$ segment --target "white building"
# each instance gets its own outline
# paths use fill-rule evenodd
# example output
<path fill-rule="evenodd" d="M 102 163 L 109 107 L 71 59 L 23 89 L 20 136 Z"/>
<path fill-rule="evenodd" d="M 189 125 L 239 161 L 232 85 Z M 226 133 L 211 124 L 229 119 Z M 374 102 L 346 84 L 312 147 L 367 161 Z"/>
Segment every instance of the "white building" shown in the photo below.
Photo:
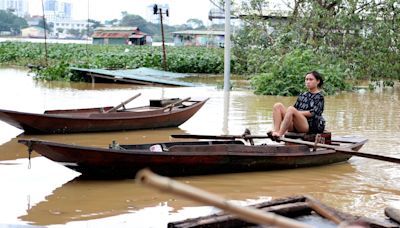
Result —
<path fill-rule="evenodd" d="M 29 14 L 28 10 L 28 0 L 0 0 L 0 10 L 9 10 L 13 12 L 16 15 L 20 17 L 24 17 L 28 15 Z"/>
<path fill-rule="evenodd" d="M 51 22 L 61 18 L 64 19 L 71 19 L 72 9 L 72 3 L 68 0 L 46 0 L 44 4 L 44 12 L 48 21 Z"/>
<path fill-rule="evenodd" d="M 73 6 L 70 0 L 46 0 L 44 4 L 45 14 L 46 19 L 48 23 L 52 23 L 54 27 L 53 28 L 53 33 L 62 38 L 68 31 L 72 29 L 81 31 L 83 30 L 87 30 L 89 24 L 87 20 L 72 20 L 72 14 Z"/>
<path fill-rule="evenodd" d="M 53 29 L 53 33 L 59 33 L 57 34 L 67 33 L 68 30 L 73 29 L 81 31 L 83 30 L 87 30 L 89 24 L 87 20 L 81 20 L 63 19 L 57 19 L 53 21 L 50 22 L 52 22 L 54 26 Z"/>

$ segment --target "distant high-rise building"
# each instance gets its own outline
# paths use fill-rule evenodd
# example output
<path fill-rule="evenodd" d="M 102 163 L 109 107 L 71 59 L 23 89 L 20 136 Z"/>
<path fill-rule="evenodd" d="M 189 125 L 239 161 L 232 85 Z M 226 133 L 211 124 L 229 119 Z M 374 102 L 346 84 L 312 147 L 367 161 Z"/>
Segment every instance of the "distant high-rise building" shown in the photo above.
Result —
<path fill-rule="evenodd" d="M 0 10 L 8 10 L 12 12 L 16 15 L 20 17 L 24 17 L 28 15 L 28 0 L 0 0 Z"/>
<path fill-rule="evenodd" d="M 44 8 L 46 17 L 49 22 L 51 22 L 60 19 L 71 19 L 72 13 L 72 3 L 68 0 L 46 0 L 44 4 Z"/>

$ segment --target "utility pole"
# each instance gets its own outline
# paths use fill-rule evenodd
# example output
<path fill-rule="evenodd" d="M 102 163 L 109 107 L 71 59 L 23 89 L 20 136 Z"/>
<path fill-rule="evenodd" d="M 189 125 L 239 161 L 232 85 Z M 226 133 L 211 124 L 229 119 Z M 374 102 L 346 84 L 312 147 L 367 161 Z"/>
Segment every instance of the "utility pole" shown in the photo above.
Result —
<path fill-rule="evenodd" d="M 47 34 L 47 28 L 46 24 L 47 24 L 44 11 L 44 5 L 43 0 L 41 1 L 42 5 L 42 12 L 43 16 L 42 14 L 43 22 L 44 35 L 45 55 L 45 62 L 47 68 L 48 65 L 48 58 L 47 41 L 47 37 L 46 32 Z"/>
<path fill-rule="evenodd" d="M 224 47 L 224 91 L 226 92 L 230 90 L 230 69 L 231 65 L 230 64 L 231 58 L 230 53 L 231 55 L 231 43 L 230 39 L 231 31 L 230 19 L 231 15 L 231 0 L 225 0 L 225 35 L 224 40 L 225 38 Z"/>
<path fill-rule="evenodd" d="M 166 51 L 165 46 L 164 30 L 163 27 L 163 14 L 165 14 L 168 18 L 169 16 L 169 11 L 167 8 L 163 13 L 161 6 L 159 9 L 156 3 L 153 8 L 153 13 L 154 15 L 159 14 L 160 16 L 161 33 L 162 37 L 162 41 L 163 59 L 163 67 L 166 72 L 167 68 Z"/>

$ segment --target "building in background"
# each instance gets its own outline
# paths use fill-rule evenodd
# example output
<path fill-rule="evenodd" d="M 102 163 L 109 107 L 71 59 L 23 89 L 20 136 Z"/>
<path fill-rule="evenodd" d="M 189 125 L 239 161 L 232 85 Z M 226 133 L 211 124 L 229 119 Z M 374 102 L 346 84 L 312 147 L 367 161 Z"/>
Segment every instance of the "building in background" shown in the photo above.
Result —
<path fill-rule="evenodd" d="M 21 36 L 27 38 L 44 38 L 45 33 L 44 32 L 44 28 L 36 26 L 32 26 L 27 28 L 21 29 Z M 48 33 L 45 34 L 48 35 Z"/>
<path fill-rule="evenodd" d="M 186 31 L 181 31 L 173 32 L 173 38 L 175 47 L 176 46 L 195 46 L 216 47 L 224 47 L 224 37 L 225 33 L 224 31 L 206 30 L 184 30 Z"/>
<path fill-rule="evenodd" d="M 53 24 L 53 33 L 56 37 L 61 38 L 83 38 L 81 37 L 82 35 L 80 34 L 87 34 L 87 30 L 90 23 L 86 20 L 75 20 L 63 18 L 57 18 L 54 20 L 50 22 Z"/>
<path fill-rule="evenodd" d="M 46 0 L 44 3 L 44 12 L 48 21 L 53 21 L 63 19 L 70 20 L 72 19 L 71 14 L 72 16 L 72 3 L 68 0 Z"/>
<path fill-rule="evenodd" d="M 47 23 L 52 27 L 52 36 L 60 38 L 86 38 L 88 31 L 88 27 L 91 24 L 86 20 L 74 20 L 72 17 L 73 5 L 70 0 L 45 0 L 44 5 L 44 11 Z"/>
<path fill-rule="evenodd" d="M 125 45 L 123 44 L 132 45 L 147 45 L 145 44 L 152 45 L 148 43 L 150 36 L 145 33 L 141 32 L 138 27 L 103 27 L 95 29 L 93 36 L 92 35 L 93 40 L 93 44 L 118 45 Z"/>
<path fill-rule="evenodd" d="M 24 17 L 29 15 L 29 9 L 28 0 L 0 0 L 0 10 L 8 10 L 12 12 L 16 15 L 20 17 Z"/>

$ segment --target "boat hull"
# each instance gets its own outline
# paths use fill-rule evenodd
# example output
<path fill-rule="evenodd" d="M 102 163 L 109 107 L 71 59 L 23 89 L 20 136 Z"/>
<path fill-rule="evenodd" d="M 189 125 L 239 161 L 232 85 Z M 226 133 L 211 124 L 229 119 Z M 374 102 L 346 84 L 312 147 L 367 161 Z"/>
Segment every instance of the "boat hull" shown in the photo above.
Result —
<path fill-rule="evenodd" d="M 354 227 L 373 227 L 390 228 L 399 227 L 399 224 L 388 220 L 386 218 L 374 219 L 362 216 L 357 216 L 342 212 L 319 201 L 309 196 L 293 196 L 285 198 L 277 199 L 247 206 L 261 211 L 276 214 L 284 217 L 296 220 L 306 225 L 313 227 L 336 227 L 335 223 L 349 223 L 355 225 Z M 191 218 L 180 221 L 169 222 L 167 226 L 169 228 L 189 228 L 193 227 L 200 228 L 242 227 L 260 227 L 255 224 L 243 220 L 232 214 L 227 213 L 221 212 L 195 218 Z"/>
<path fill-rule="evenodd" d="M 175 107 L 170 111 L 161 108 L 150 111 L 143 112 L 134 110 L 108 113 L 101 113 L 100 108 L 72 110 L 48 111 L 48 113 L 38 114 L 5 110 L 0 110 L 0 120 L 5 122 L 24 131 L 28 134 L 55 134 L 87 132 L 115 131 L 128 130 L 149 129 L 171 127 L 176 127 L 182 124 L 192 117 L 204 104 L 207 101 L 205 100 L 183 108 Z"/>
<path fill-rule="evenodd" d="M 312 151 L 306 146 L 302 145 L 250 146 L 240 145 L 235 143 L 231 144 L 209 145 L 182 145 L 173 147 L 169 147 L 169 151 L 158 152 L 154 152 L 144 149 L 111 149 L 90 147 L 73 145 L 37 140 L 20 140 L 19 142 L 25 144 L 31 149 L 48 158 L 82 174 L 81 178 L 98 179 L 114 179 L 135 178 L 136 172 L 144 168 L 149 168 L 155 172 L 163 175 L 172 176 L 204 175 L 209 174 L 246 172 L 301 168 L 325 165 L 347 161 L 351 156 L 328 149 L 320 149 L 316 151 Z"/>

